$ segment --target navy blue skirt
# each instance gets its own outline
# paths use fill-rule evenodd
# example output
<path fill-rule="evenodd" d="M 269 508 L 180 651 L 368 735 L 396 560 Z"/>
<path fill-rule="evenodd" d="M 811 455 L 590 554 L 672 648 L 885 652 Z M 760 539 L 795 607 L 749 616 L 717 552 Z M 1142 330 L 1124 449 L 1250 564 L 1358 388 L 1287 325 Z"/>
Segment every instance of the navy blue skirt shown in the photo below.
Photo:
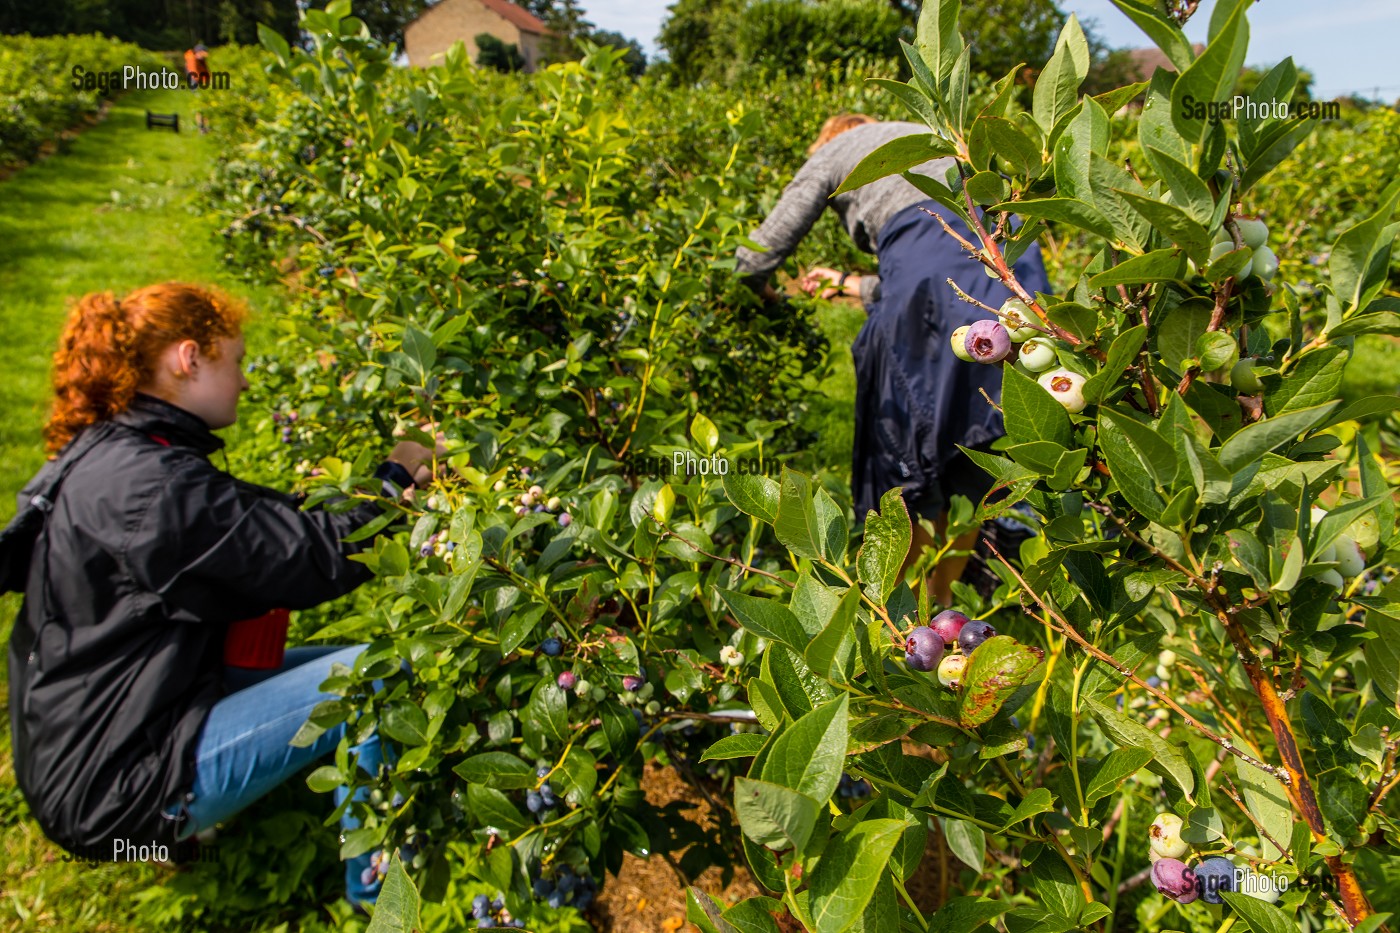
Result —
<path fill-rule="evenodd" d="M 955 231 L 976 242 L 964 223 L 946 208 L 931 200 L 904 209 L 891 218 L 879 235 L 878 256 L 882 290 L 852 348 L 856 379 L 855 436 L 852 479 L 856 518 L 861 521 L 887 490 L 901 486 L 911 511 L 929 515 L 944 508 L 951 495 L 959 493 L 975 499 L 991 487 L 992 480 L 959 451 L 957 445 L 983 448 L 1004 433 L 1001 415 L 978 390 L 1000 403 L 1001 367 L 965 362 L 954 357 L 949 340 L 955 328 L 991 317 L 988 312 L 959 299 L 946 280 L 950 277 L 969 295 L 996 309 L 1013 294 L 999 280 L 991 279 L 927 211 L 939 213 Z M 1038 246 L 1032 246 L 1014 266 L 1020 283 L 1031 293 L 1050 291 Z"/>

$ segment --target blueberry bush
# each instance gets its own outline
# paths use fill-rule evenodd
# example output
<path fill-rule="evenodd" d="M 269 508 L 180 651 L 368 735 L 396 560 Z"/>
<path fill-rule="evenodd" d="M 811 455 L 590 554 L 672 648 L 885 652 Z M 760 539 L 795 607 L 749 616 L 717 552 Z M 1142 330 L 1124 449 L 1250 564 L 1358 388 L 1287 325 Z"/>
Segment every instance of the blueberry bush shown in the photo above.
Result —
<path fill-rule="evenodd" d="M 810 492 L 802 475 L 725 479 L 731 502 L 771 527 L 792 558 L 777 575 L 757 566 L 727 603 L 739 621 L 769 642 L 747 694 L 768 734 L 721 739 L 709 756 L 752 761 L 733 791 L 750 867 L 771 895 L 727 907 L 692 889 L 690 918 L 706 931 L 778 929 L 775 916 L 791 915 L 807 930 L 969 929 L 993 920 L 1009 931 L 1119 928 L 1377 929 L 1384 921 L 1396 844 L 1397 692 L 1394 473 L 1379 455 L 1376 420 L 1400 408 L 1393 394 L 1342 403 L 1338 388 L 1358 335 L 1397 335 L 1400 305 L 1387 288 L 1400 184 L 1388 181 L 1361 221 L 1337 232 L 1321 280 L 1305 291 L 1277 282 L 1269 226 L 1254 216 L 1257 187 L 1315 128 L 1309 118 L 1207 120 L 1196 103 L 1224 101 L 1247 51 L 1249 4 L 1223 0 L 1211 10 L 1210 44 L 1196 53 L 1180 31 L 1183 17 L 1146 4 L 1118 2 L 1174 63 L 1139 86 L 1081 97 L 1089 56 L 1079 24 L 1070 18 L 1024 112 L 1007 96 L 971 107 L 957 0 L 924 5 L 907 83 L 890 88 L 931 131 L 884 145 L 846 179 L 847 190 L 898 172 L 968 222 L 967 255 L 1018 296 L 951 338 L 955 365 L 1001 365 L 1006 438 L 995 453 L 968 452 L 1006 494 L 953 508 L 950 535 L 1025 501 L 1039 535 L 993 563 L 1002 583 L 987 601 L 963 586 L 958 601 L 999 630 L 933 612 L 922 589 L 901 578 L 912 527 L 899 495 L 887 494 L 852 554 L 845 517 Z M 1080 230 L 1091 255 L 1062 294 L 1029 294 L 1009 268 L 1050 222 Z M 934 830 L 963 865 L 963 894 L 927 918 L 906 889 Z M 1137 163 L 1110 160 L 1110 114 L 1141 94 Z M 1254 91 L 1259 100 L 1289 101 L 1297 71 L 1286 59 Z M 844 773 L 871 781 L 874 799 L 845 806 L 831 795 Z M 938 155 L 956 159 L 944 186 L 906 171 Z"/>
<path fill-rule="evenodd" d="M 613 49 L 527 77 L 476 70 L 459 51 L 434 70 L 397 69 L 341 1 L 304 14 L 305 50 L 264 32 L 270 77 L 230 120 L 259 132 L 229 152 L 210 189 L 233 263 L 278 274 L 292 287 L 275 351 L 253 360 L 251 471 L 278 482 L 293 471 L 313 501 L 370 496 L 373 453 L 398 435 L 446 443 L 434 488 L 388 510 L 366 561 L 378 578 L 349 601 L 298 618 L 301 637 L 369 645 L 304 730 L 351 726 L 335 758 L 308 777 L 314 791 L 354 786 L 361 827 L 341 839 L 342 856 L 383 849 L 377 929 L 572 928 L 625 853 L 684 852 L 681 869 L 745 865 L 767 894 L 730 906 L 692 889 L 689 920 L 708 931 L 1191 929 L 1376 929 L 1395 905 L 1397 628 L 1393 440 L 1380 426 L 1400 406 L 1394 397 L 1338 399 L 1356 340 L 1400 331 L 1389 268 L 1400 186 L 1325 207 L 1336 229 L 1317 277 L 1298 288 L 1278 183 L 1290 154 L 1314 145 L 1310 120 L 1198 120 L 1185 103 L 1223 98 L 1248 49 L 1247 3 L 1220 0 L 1204 52 L 1185 42 L 1179 17 L 1131 0 L 1119 3 L 1177 66 L 1141 84 L 1086 97 L 1087 40 L 1071 18 L 1034 89 L 973 82 L 953 0 L 927 4 L 907 53 L 910 80 L 862 83 L 851 68 L 724 96 L 633 82 Z M 1007 438 L 994 453 L 970 453 L 999 485 L 987 502 L 957 500 L 924 570 L 981 522 L 1021 514 L 1037 535 L 989 564 L 999 583 L 985 594 L 958 583 L 953 609 L 933 605 L 919 572 L 904 573 L 914 526 L 896 491 L 868 516 L 853 516 L 843 476 L 810 455 L 806 416 L 828 351 L 805 303 L 763 309 L 732 282 L 732 253 L 792 172 L 821 117 L 844 108 L 907 117 L 931 130 L 887 145 L 846 181 L 849 188 L 947 154 L 958 162 L 946 185 L 906 174 L 976 230 L 967 254 L 1018 296 L 951 341 L 947 365 L 1000 365 Z M 647 761 L 724 785 L 738 829 L 714 838 L 641 792 Z M 1017 255 L 1053 235 L 1062 294 L 1028 294 L 1009 271 Z M 394 746 L 392 767 L 367 775 L 350 749 L 374 728 Z M 1287 101 L 1297 74 L 1287 60 L 1254 93 Z M 938 876 L 937 902 L 921 901 L 912 878 Z M 842 256 L 833 226 L 816 247 Z"/>
<path fill-rule="evenodd" d="M 152 72 L 170 68 L 165 58 L 132 44 L 97 35 L 45 37 L 0 36 L 0 99 L 6 103 L 0 109 L 0 169 L 12 168 L 32 160 L 63 133 L 99 112 L 105 101 L 120 94 L 120 88 L 110 87 L 110 74 L 128 65 Z M 83 78 L 92 77 L 92 86 L 73 87 L 75 66 Z M 95 83 L 101 77 L 101 88 Z"/>

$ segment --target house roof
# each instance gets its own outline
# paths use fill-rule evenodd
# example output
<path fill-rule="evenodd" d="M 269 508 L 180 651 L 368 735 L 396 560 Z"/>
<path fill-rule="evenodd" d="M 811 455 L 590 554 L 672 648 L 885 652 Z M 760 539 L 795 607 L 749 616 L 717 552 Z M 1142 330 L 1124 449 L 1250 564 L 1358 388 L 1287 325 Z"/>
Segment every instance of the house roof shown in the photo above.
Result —
<path fill-rule="evenodd" d="M 1177 70 L 1165 53 L 1156 47 L 1128 49 L 1128 53 L 1133 63 L 1136 74 L 1137 80 L 1143 81 L 1150 80 L 1156 69 L 1161 68 L 1173 72 Z M 1196 42 L 1193 46 L 1193 52 L 1198 56 L 1204 51 L 1205 45 Z"/>
<path fill-rule="evenodd" d="M 549 30 L 543 21 L 526 10 L 506 0 L 479 0 L 486 8 L 498 14 L 521 30 L 537 34 L 547 34 Z"/>

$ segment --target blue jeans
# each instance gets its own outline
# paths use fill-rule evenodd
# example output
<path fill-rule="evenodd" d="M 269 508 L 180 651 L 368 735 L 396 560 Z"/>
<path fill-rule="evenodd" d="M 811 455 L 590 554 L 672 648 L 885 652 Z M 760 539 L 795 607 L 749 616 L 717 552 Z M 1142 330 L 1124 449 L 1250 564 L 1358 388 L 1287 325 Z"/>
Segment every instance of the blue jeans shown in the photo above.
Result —
<path fill-rule="evenodd" d="M 185 799 L 170 806 L 166 812 L 177 817 L 182 808 L 186 817 L 178 834 L 181 840 L 227 820 L 312 763 L 333 753 L 346 729 L 344 723 L 326 731 L 307 747 L 295 747 L 289 743 L 318 703 L 336 696 L 319 692 L 319 685 L 330 676 L 333 663 L 351 666 L 365 645 L 300 647 L 287 650 L 282 668 L 265 670 L 227 668 L 225 680 L 231 693 L 211 707 L 196 745 L 196 779 Z M 379 893 L 379 879 L 366 886 L 360 878 L 373 858 L 370 852 L 345 862 L 346 896 L 353 902 L 373 902 Z M 371 774 L 377 773 L 384 757 L 376 734 L 354 748 L 360 768 Z M 357 828 L 360 824 L 347 810 L 341 819 L 342 831 Z M 335 804 L 342 804 L 349 792 L 344 787 L 335 789 Z M 363 788 L 355 799 L 365 798 Z"/>

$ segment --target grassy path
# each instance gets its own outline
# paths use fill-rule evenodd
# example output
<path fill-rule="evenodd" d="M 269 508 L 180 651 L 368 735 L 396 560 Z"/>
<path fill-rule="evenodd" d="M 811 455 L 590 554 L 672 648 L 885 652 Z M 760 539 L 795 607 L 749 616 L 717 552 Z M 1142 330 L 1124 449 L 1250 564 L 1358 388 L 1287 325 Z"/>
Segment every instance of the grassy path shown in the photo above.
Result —
<path fill-rule="evenodd" d="M 272 307 L 276 291 L 248 288 L 223 267 L 212 222 L 199 211 L 200 187 L 218 153 L 215 140 L 193 131 L 194 100 L 186 91 L 136 92 L 116 102 L 106 120 L 77 137 L 70 149 L 0 182 L 0 374 L 0 525 L 13 516 L 16 492 L 43 463 L 41 432 L 48 402 L 49 364 L 70 300 L 93 290 L 123 291 L 168 279 L 217 284 L 248 300 L 255 309 Z M 48 842 L 28 814 L 13 778 L 6 712 L 0 724 L 0 930 L 124 931 L 137 929 L 130 919 L 131 897 L 154 881 L 158 870 L 146 865 L 85 865 L 63 861 L 63 852 Z M 182 133 L 145 129 L 144 110 L 181 113 Z M 0 633 L 6 640 L 19 598 L 0 597 Z M 0 710 L 5 704 L 4 673 L 0 673 Z"/>
<path fill-rule="evenodd" d="M 235 281 L 221 264 L 210 221 L 198 213 L 199 187 L 218 152 L 214 140 L 193 131 L 193 98 L 186 91 L 136 92 L 116 102 L 105 121 L 84 133 L 63 153 L 25 169 L 0 184 L 0 373 L 0 524 L 14 512 L 14 495 L 43 462 L 41 430 L 47 406 L 50 357 L 71 299 L 96 290 L 122 291 L 167 279 L 215 283 L 249 299 L 255 307 L 266 306 L 269 295 Z M 144 128 L 144 110 L 181 113 L 182 133 Z"/>

